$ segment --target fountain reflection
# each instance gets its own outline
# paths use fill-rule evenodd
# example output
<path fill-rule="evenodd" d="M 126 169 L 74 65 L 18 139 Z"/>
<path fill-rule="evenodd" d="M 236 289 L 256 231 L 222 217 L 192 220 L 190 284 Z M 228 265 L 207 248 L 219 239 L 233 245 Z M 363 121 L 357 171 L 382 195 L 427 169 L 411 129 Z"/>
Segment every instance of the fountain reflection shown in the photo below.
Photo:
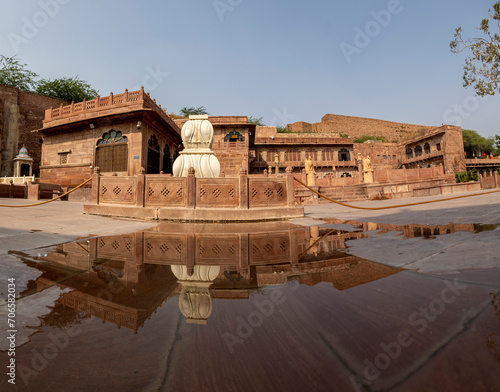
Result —
<path fill-rule="evenodd" d="M 364 237 L 362 232 L 350 232 L 314 227 L 305 229 L 285 223 L 229 225 L 177 224 L 160 225 L 153 230 L 124 235 L 93 238 L 85 242 L 62 244 L 32 265 L 44 272 L 31 287 L 38 291 L 55 284 L 72 290 L 61 295 L 58 304 L 75 310 L 75 319 L 78 312 L 137 331 L 169 297 L 179 296 L 179 309 L 189 323 L 205 324 L 212 311 L 213 299 L 246 299 L 251 291 L 269 285 L 283 285 L 293 279 L 307 286 L 329 281 L 337 290 L 344 290 L 394 274 L 399 270 L 337 251 L 345 246 L 346 240 Z"/>
<path fill-rule="evenodd" d="M 82 243 L 71 243 L 60 245 L 35 266 L 45 272 L 36 281 L 36 291 L 55 284 L 72 289 L 70 293 L 64 293 L 60 299 L 62 305 L 109 322 L 137 331 L 167 298 L 179 296 L 179 309 L 189 323 L 205 324 L 212 311 L 213 299 L 246 299 L 251 291 L 265 286 L 286 284 L 291 280 L 312 286 L 322 282 L 329 282 L 338 290 L 345 290 L 395 274 L 400 270 L 347 254 L 339 250 L 346 248 L 345 241 L 368 236 L 366 230 L 402 231 L 406 237 L 423 236 L 430 239 L 434 235 L 465 231 L 478 231 L 475 224 L 453 224 L 436 226 L 420 225 L 399 226 L 375 223 L 329 220 L 327 226 L 303 228 L 284 223 L 238 225 L 234 224 L 162 224 L 152 230 L 124 235 L 94 238 Z M 327 227 L 347 222 L 358 230 L 348 231 Z"/>

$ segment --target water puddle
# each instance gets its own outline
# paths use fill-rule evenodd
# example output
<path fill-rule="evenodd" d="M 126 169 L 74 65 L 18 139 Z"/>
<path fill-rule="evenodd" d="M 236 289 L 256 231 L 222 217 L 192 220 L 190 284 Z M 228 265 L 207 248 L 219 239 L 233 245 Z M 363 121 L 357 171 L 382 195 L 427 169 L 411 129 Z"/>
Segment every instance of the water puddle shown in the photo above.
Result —
<path fill-rule="evenodd" d="M 499 225 L 482 226 L 465 224 L 404 226 L 327 220 L 326 224 L 305 228 L 286 223 L 247 224 L 243 225 L 163 224 L 150 230 L 123 235 L 91 238 L 25 253 L 11 253 L 19 258 L 19 267 L 36 270 L 39 276 L 18 289 L 19 326 L 26 314 L 36 314 L 37 323 L 32 318 L 23 325 L 30 335 L 17 348 L 18 391 L 40 390 L 205 391 L 303 390 L 330 391 L 334 385 L 341 390 L 432 390 L 441 384 L 443 371 L 457 388 L 477 386 L 489 391 L 500 384 L 500 345 L 499 285 L 479 284 L 422 275 L 378 263 L 344 252 L 346 241 L 369 238 L 373 233 L 400 232 L 407 238 L 429 238 L 461 231 L 473 233 L 498 229 Z M 23 302 L 50 292 L 55 299 L 23 307 Z"/>

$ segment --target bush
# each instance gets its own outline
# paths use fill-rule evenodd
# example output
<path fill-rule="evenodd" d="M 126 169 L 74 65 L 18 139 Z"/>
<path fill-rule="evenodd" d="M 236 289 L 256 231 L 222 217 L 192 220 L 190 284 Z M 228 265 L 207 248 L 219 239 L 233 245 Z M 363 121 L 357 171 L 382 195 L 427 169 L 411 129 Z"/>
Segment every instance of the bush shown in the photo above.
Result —
<path fill-rule="evenodd" d="M 475 170 L 471 171 L 459 172 L 455 173 L 456 182 L 459 183 L 463 183 L 473 181 L 478 181 L 479 177 L 477 172 L 478 171 Z"/>

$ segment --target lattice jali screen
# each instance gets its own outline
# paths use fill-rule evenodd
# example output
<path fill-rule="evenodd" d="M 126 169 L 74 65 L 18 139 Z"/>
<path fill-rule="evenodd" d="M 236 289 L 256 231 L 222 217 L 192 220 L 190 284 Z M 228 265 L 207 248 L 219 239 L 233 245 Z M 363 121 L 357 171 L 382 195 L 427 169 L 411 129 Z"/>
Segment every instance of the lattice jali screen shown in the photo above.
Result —
<path fill-rule="evenodd" d="M 145 206 L 168 206 L 183 207 L 187 206 L 187 178 L 165 178 L 161 179 L 157 178 L 146 178 L 145 195 Z"/>
<path fill-rule="evenodd" d="M 261 265 L 275 263 L 286 263 L 290 262 L 290 243 L 289 232 L 284 233 L 274 234 L 249 234 L 249 260 L 251 265 Z"/>
<path fill-rule="evenodd" d="M 240 243 L 238 235 L 222 235 L 224 236 L 198 234 L 196 237 L 196 245 L 195 247 L 197 254 L 196 260 L 198 264 L 211 265 L 239 265 L 240 259 Z"/>
<path fill-rule="evenodd" d="M 144 236 L 143 252 L 144 256 L 143 258 L 145 263 L 156 264 L 185 264 L 187 256 L 187 235 L 183 234 L 167 234 L 145 233 Z"/>
<path fill-rule="evenodd" d="M 137 196 L 137 179 L 134 177 L 101 177 L 100 180 L 99 199 L 99 203 L 122 204 L 136 204 Z"/>
<path fill-rule="evenodd" d="M 98 238 L 96 243 L 97 249 L 97 257 L 107 259 L 116 260 L 135 261 L 135 243 L 134 245 L 135 240 L 132 235 L 125 235 L 121 236 L 114 236 L 102 237 Z"/>
<path fill-rule="evenodd" d="M 249 207 L 268 206 L 286 206 L 287 204 L 286 184 L 285 180 L 276 180 L 270 181 L 266 180 L 250 179 L 249 182 Z"/>
<path fill-rule="evenodd" d="M 198 179 L 196 186 L 196 205 L 200 207 L 237 207 L 239 204 L 239 196 L 238 185 L 239 183 L 237 178 L 214 178 L 212 179 Z"/>

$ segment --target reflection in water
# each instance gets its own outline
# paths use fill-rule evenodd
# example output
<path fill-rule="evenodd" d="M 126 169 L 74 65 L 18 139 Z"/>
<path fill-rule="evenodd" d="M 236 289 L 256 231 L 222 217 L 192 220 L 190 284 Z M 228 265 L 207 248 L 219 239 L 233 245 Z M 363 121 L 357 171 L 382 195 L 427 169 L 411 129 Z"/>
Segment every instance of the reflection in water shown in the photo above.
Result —
<path fill-rule="evenodd" d="M 90 316 L 137 331 L 158 307 L 170 297 L 179 296 L 179 309 L 189 323 L 205 324 L 212 311 L 213 299 L 235 299 L 248 298 L 251 291 L 264 286 L 286 284 L 290 279 L 309 285 L 327 281 L 340 291 L 373 281 L 397 273 L 399 270 L 346 254 L 337 250 L 344 247 L 346 240 L 364 237 L 363 233 L 346 232 L 315 227 L 305 229 L 282 223 L 261 225 L 194 225 L 172 224 L 160 226 L 154 230 L 125 235 L 94 238 L 82 243 L 71 243 L 60 245 L 54 251 L 41 258 L 42 262 L 31 263 L 44 272 L 30 287 L 37 291 L 56 284 L 73 290 L 62 295 L 58 304 L 46 318 L 53 321 L 57 312 L 62 314 L 61 307 L 73 309 L 71 316 L 74 321 L 81 317 Z M 65 309 L 65 318 L 69 317 Z"/>
<path fill-rule="evenodd" d="M 409 238 L 422 237 L 427 239 L 431 238 L 435 238 L 435 236 L 449 234 L 457 232 L 470 232 L 479 233 L 479 232 L 495 230 L 500 226 L 500 224 L 487 224 L 489 225 L 466 223 L 451 223 L 443 225 L 420 225 L 416 224 L 404 225 L 398 225 L 383 223 L 366 222 L 356 221 L 347 221 L 336 219 L 321 219 L 332 225 L 349 224 L 364 232 L 369 231 L 380 231 L 383 233 L 393 231 L 397 231 L 402 232 L 405 238 Z"/>
<path fill-rule="evenodd" d="M 235 299 L 248 298 L 251 291 L 267 285 L 284 285 L 292 279 L 308 286 L 329 281 L 337 290 L 344 290 L 389 276 L 401 271 L 344 253 L 345 241 L 368 236 L 364 232 L 373 230 L 400 231 L 407 237 L 432 238 L 437 235 L 463 231 L 477 232 L 479 228 L 475 224 L 421 225 L 394 225 L 329 219 L 328 223 L 333 225 L 348 223 L 356 227 L 354 232 L 315 226 L 306 229 L 284 223 L 239 225 L 168 224 L 159 226 L 153 230 L 124 235 L 94 238 L 82 243 L 71 243 L 60 245 L 52 252 L 41 258 L 44 262 L 33 264 L 44 272 L 28 289 L 39 291 L 55 284 L 72 289 L 69 293 L 62 294 L 59 304 L 74 311 L 70 314 L 57 305 L 45 320 L 71 319 L 76 322 L 80 317 L 93 316 L 110 323 L 137 331 L 158 307 L 170 297 L 179 296 L 179 309 L 189 323 L 205 324 L 212 311 L 213 299 Z M 493 339 L 489 346 L 497 347 Z M 61 317 L 54 317 L 59 312 Z"/>

